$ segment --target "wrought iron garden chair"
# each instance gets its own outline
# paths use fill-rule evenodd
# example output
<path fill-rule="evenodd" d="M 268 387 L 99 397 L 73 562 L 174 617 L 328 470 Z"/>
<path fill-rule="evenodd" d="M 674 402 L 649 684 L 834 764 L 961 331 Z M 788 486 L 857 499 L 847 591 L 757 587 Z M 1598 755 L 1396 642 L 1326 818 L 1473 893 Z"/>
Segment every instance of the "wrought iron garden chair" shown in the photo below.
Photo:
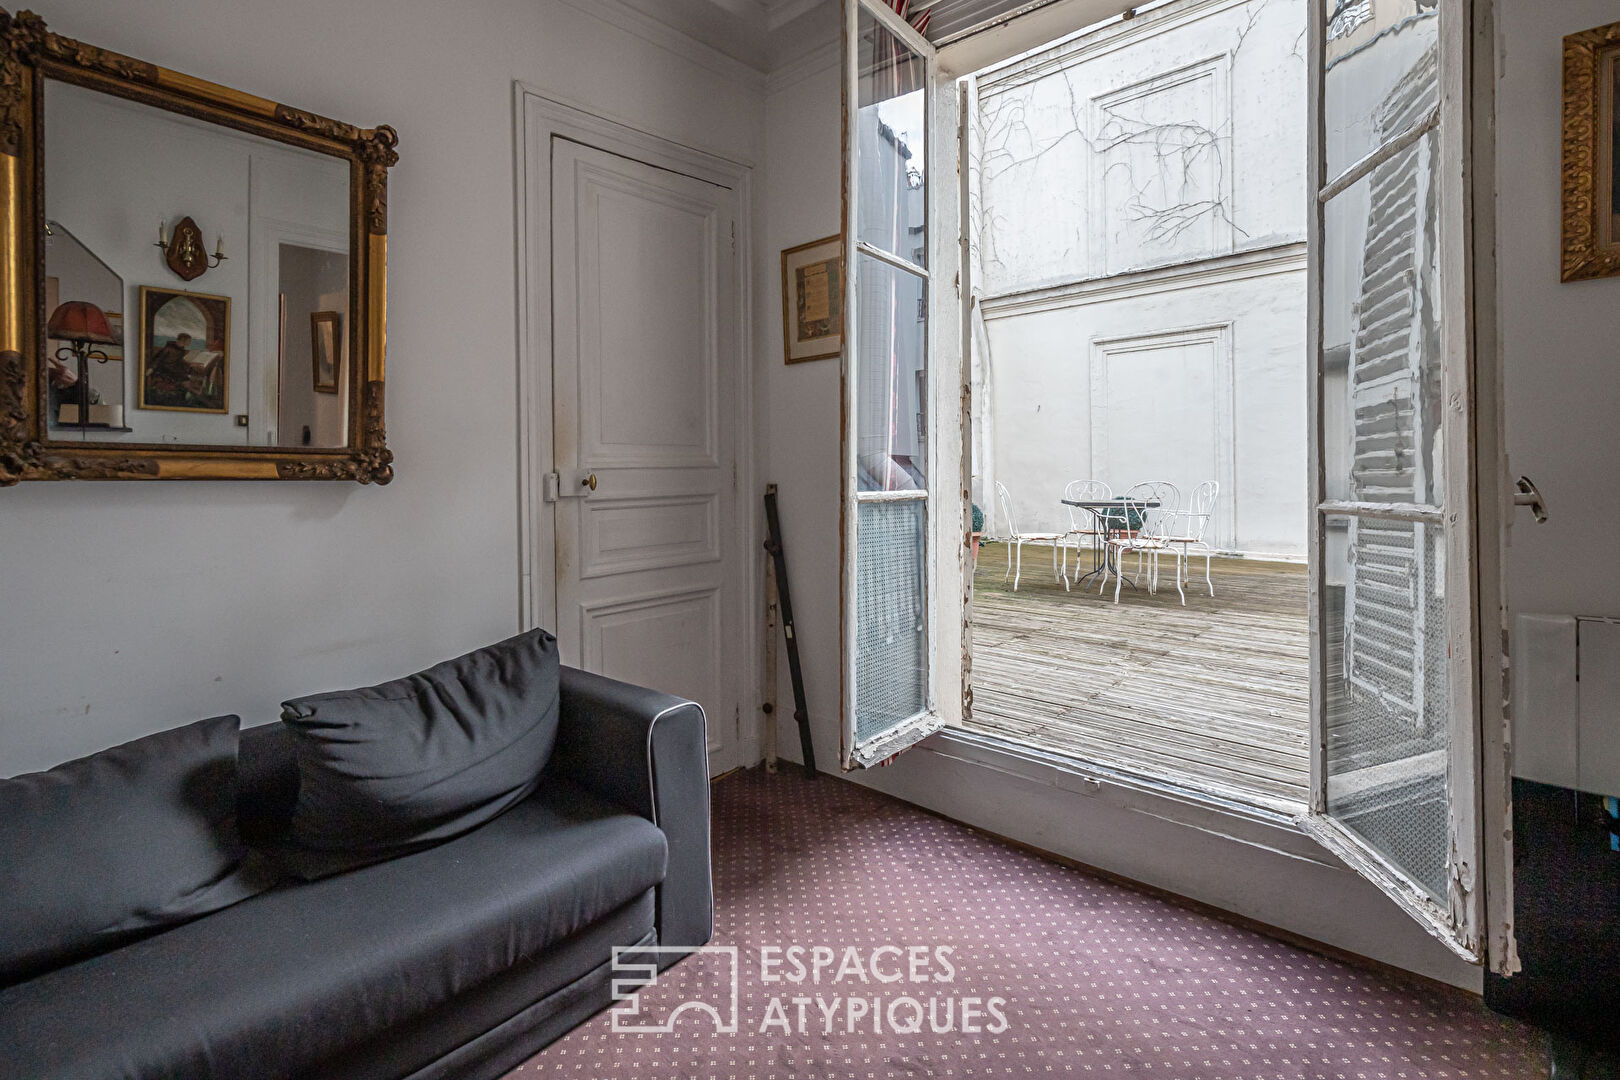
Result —
<path fill-rule="evenodd" d="M 1004 574 L 1004 582 L 1009 574 L 1013 577 L 1013 590 L 1017 591 L 1021 571 L 1021 552 L 1024 543 L 1052 545 L 1054 576 L 1068 587 L 1067 579 L 1058 573 L 1058 552 L 1061 540 L 1065 534 L 1048 532 L 1021 533 L 1017 530 L 1013 514 L 1010 495 L 1005 485 L 997 480 L 995 486 L 1008 534 L 1008 553 L 1007 570 Z"/>

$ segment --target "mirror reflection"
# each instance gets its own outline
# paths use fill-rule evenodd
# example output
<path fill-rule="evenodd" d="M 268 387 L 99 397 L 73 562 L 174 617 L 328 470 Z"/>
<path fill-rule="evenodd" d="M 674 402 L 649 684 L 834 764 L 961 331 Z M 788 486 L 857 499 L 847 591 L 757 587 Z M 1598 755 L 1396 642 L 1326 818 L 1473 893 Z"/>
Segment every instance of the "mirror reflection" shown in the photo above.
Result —
<path fill-rule="evenodd" d="M 46 80 L 44 116 L 46 356 L 40 371 L 48 440 L 339 449 L 347 444 L 351 385 L 349 282 L 350 164 L 346 161 L 58 81 Z"/>

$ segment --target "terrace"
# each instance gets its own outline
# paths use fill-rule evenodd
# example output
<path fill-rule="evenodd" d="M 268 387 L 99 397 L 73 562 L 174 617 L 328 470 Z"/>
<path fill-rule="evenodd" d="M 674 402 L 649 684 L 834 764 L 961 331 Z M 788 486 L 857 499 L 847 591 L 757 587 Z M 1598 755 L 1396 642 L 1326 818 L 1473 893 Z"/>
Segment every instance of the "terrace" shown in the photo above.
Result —
<path fill-rule="evenodd" d="M 979 551 L 972 608 L 972 713 L 964 728 L 1251 803 L 1291 809 L 1306 801 L 1308 781 L 1309 658 L 1306 568 L 1303 564 L 1217 557 L 1213 564 L 1214 598 L 1196 578 L 1182 607 L 1167 560 L 1157 594 L 1127 586 L 1116 606 L 1111 583 L 1101 596 L 1093 587 L 1068 591 L 1052 578 L 1046 549 L 1025 548 L 1024 572 L 1017 593 L 1003 579 L 1006 545 L 986 542 Z"/>

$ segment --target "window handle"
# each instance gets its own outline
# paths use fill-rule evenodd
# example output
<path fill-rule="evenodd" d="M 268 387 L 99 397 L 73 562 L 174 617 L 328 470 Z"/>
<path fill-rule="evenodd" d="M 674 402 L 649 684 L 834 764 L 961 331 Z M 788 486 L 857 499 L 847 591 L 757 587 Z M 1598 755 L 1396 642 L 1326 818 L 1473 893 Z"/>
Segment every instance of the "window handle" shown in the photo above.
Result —
<path fill-rule="evenodd" d="M 1520 476 L 1515 484 L 1514 505 L 1529 508 L 1538 524 L 1548 521 L 1548 513 L 1542 496 L 1534 482 L 1526 476 Z"/>

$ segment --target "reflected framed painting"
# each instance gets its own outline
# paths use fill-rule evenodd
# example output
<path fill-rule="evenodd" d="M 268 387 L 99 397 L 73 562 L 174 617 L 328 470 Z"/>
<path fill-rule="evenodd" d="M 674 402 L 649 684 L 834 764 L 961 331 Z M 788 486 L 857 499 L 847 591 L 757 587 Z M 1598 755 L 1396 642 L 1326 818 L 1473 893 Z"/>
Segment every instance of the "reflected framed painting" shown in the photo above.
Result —
<path fill-rule="evenodd" d="M 1562 231 L 1561 279 L 1566 282 L 1620 275 L 1620 103 L 1620 21 L 1567 36 L 1563 40 Z"/>
<path fill-rule="evenodd" d="M 138 409 L 208 413 L 228 412 L 229 352 L 231 298 L 227 297 L 145 286 L 140 287 L 139 389 Z"/>
<path fill-rule="evenodd" d="M 311 312 L 313 388 L 317 393 L 338 394 L 342 352 L 341 313 L 336 311 Z"/>
<path fill-rule="evenodd" d="M 787 249 L 782 252 L 782 293 L 785 363 L 790 364 L 839 356 L 843 345 L 844 322 L 843 313 L 844 295 L 841 237 L 836 235 Z"/>

